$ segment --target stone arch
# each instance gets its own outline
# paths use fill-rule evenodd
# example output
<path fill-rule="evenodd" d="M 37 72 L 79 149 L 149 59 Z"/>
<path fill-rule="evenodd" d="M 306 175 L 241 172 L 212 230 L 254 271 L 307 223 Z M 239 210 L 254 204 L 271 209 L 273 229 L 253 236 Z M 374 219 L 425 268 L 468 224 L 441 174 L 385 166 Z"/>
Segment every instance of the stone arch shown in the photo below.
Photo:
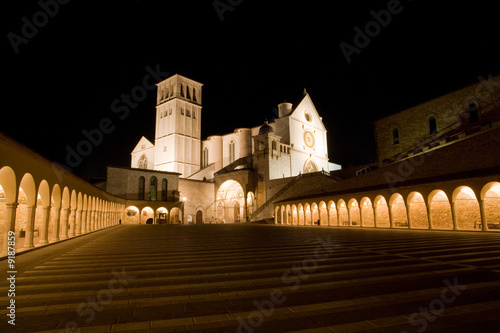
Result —
<path fill-rule="evenodd" d="M 396 192 L 396 193 L 392 194 L 389 200 L 389 214 L 391 223 L 391 228 L 396 227 L 408 227 L 408 221 L 405 201 L 404 200 L 401 194 Z"/>
<path fill-rule="evenodd" d="M 360 216 L 361 226 L 366 227 L 374 227 L 374 211 L 372 201 L 367 197 L 363 197 L 360 201 Z"/>
<path fill-rule="evenodd" d="M 338 216 L 336 205 L 334 201 L 332 200 L 330 200 L 327 205 L 329 218 L 328 221 L 328 225 L 331 226 L 335 225 L 337 226 L 339 225 Z"/>
<path fill-rule="evenodd" d="M 291 224 L 293 225 L 297 225 L 298 223 L 298 212 L 297 207 L 294 203 L 291 208 Z"/>
<path fill-rule="evenodd" d="M 349 225 L 352 226 L 360 226 L 360 210 L 358 202 L 355 198 L 351 198 L 348 203 L 347 208 L 348 206 L 349 218 Z"/>
<path fill-rule="evenodd" d="M 38 186 L 37 201 L 37 205 L 35 213 L 34 236 L 34 243 L 37 239 L 39 244 L 48 244 L 48 232 L 50 213 L 51 198 L 50 195 L 50 188 L 48 183 L 46 180 L 42 180 Z"/>
<path fill-rule="evenodd" d="M 483 230 L 500 230 L 500 182 L 489 182 L 482 187 L 480 194 L 482 215 L 483 217 Z"/>
<path fill-rule="evenodd" d="M 349 219 L 349 215 L 347 205 L 343 199 L 339 199 L 337 203 L 337 215 L 338 225 L 341 226 L 345 226 L 350 224 Z"/>
<path fill-rule="evenodd" d="M 429 217 L 429 221 L 431 221 L 433 228 L 438 229 L 446 229 L 450 230 L 453 229 L 453 221 L 452 217 L 451 206 L 448 197 L 444 191 L 437 189 L 431 192 L 428 197 Z"/>
<path fill-rule="evenodd" d="M 128 224 L 140 224 L 140 213 L 139 209 L 135 206 L 129 206 L 125 208 L 125 211 L 123 223 Z"/>
<path fill-rule="evenodd" d="M 216 194 L 216 215 L 218 223 L 233 223 L 241 220 L 241 218 L 245 216 L 243 211 L 246 203 L 243 187 L 237 180 L 227 180 L 218 187 Z"/>
<path fill-rule="evenodd" d="M 303 168 L 303 174 L 316 172 L 318 171 L 318 167 L 315 161 L 311 158 L 305 161 Z"/>
<path fill-rule="evenodd" d="M 407 198 L 408 214 L 409 215 L 408 219 L 411 224 L 412 228 L 424 229 L 428 229 L 430 227 L 428 213 L 428 207 L 423 196 L 420 192 L 414 191 L 409 194 Z"/>
<path fill-rule="evenodd" d="M 304 225 L 312 225 L 312 215 L 311 206 L 309 203 L 305 203 L 304 208 Z"/>
<path fill-rule="evenodd" d="M 141 210 L 140 223 L 141 224 L 147 224 L 148 222 L 152 222 L 153 225 L 154 221 L 154 211 L 151 207 L 147 206 Z"/>
<path fill-rule="evenodd" d="M 389 208 L 386 200 L 384 196 L 380 195 L 377 195 L 374 200 L 374 217 L 375 227 L 389 228 L 391 226 L 389 212 Z"/>
<path fill-rule="evenodd" d="M 166 207 L 160 207 L 158 208 L 157 208 L 155 213 L 156 219 L 156 224 L 168 224 L 168 209 L 167 211 Z"/>
<path fill-rule="evenodd" d="M 470 187 L 466 186 L 459 186 L 453 191 L 452 198 L 452 208 L 454 211 L 456 221 L 458 229 L 469 230 L 481 230 L 481 216 L 479 203 L 476 196 L 474 192 Z"/>
<path fill-rule="evenodd" d="M 37 192 L 35 182 L 33 176 L 29 173 L 25 173 L 21 180 L 18 192 L 17 206 L 14 230 L 18 238 L 15 243 L 19 246 L 24 241 L 23 248 L 29 248 L 33 247 L 33 237 L 37 196 Z"/>
<path fill-rule="evenodd" d="M 324 201 L 320 201 L 319 206 L 319 215 L 320 225 L 328 225 L 328 211 L 326 203 Z"/>
<path fill-rule="evenodd" d="M 297 207 L 298 213 L 298 225 L 304 225 L 305 223 L 305 219 L 303 205 L 299 203 Z"/>
<path fill-rule="evenodd" d="M 169 222 L 171 224 L 182 224 L 182 214 L 181 210 L 177 207 L 173 207 L 170 211 Z"/>

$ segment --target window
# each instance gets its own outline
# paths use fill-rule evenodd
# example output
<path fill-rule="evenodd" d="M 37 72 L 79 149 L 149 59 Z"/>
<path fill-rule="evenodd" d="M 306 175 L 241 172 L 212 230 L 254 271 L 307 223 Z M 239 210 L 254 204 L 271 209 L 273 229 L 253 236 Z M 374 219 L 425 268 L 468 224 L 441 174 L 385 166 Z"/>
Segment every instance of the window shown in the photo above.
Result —
<path fill-rule="evenodd" d="M 181 97 L 185 97 L 184 92 L 184 86 L 185 85 L 181 84 L 180 91 L 180 95 Z"/>
<path fill-rule="evenodd" d="M 193 119 L 196 119 L 196 111 L 194 110 L 193 109 L 192 114 Z"/>
<path fill-rule="evenodd" d="M 191 117 L 191 111 L 188 109 L 186 109 L 186 115 L 187 117 Z"/>
<path fill-rule="evenodd" d="M 277 150 L 277 145 L 276 141 L 273 140 L 272 143 L 272 148 L 273 150 Z"/>
<path fill-rule="evenodd" d="M 185 114 L 184 109 L 184 107 L 182 107 L 181 109 L 181 113 L 180 111 L 181 115 L 184 115 Z"/>
<path fill-rule="evenodd" d="M 193 101 L 197 102 L 196 93 L 197 93 L 196 88 L 193 88 Z M 194 119 L 194 116 L 193 117 Z"/>
<path fill-rule="evenodd" d="M 145 198 L 145 179 L 142 175 L 139 179 L 138 194 L 138 200 L 144 200 Z"/>
<path fill-rule="evenodd" d="M 172 108 L 170 108 L 169 111 L 169 115 L 173 114 L 172 113 Z"/>
<path fill-rule="evenodd" d="M 208 148 L 205 147 L 203 153 L 203 167 L 207 167 L 209 162 L 209 155 Z"/>
<path fill-rule="evenodd" d="M 234 162 L 235 158 L 235 145 L 233 140 L 231 140 L 229 144 L 229 163 L 230 163 Z"/>
<path fill-rule="evenodd" d="M 190 89 L 187 85 L 186 90 L 187 92 L 186 97 L 189 99 L 191 99 Z"/>
<path fill-rule="evenodd" d="M 473 103 L 470 103 L 468 107 L 469 116 L 469 120 L 471 123 L 475 123 L 479 121 L 479 117 L 478 108 L 477 104 Z"/>
<path fill-rule="evenodd" d="M 161 197 L 162 201 L 166 201 L 168 200 L 168 196 L 167 187 L 168 183 L 167 179 L 163 178 L 162 181 Z"/>
<path fill-rule="evenodd" d="M 149 194 L 149 200 L 152 201 L 156 201 L 157 199 L 157 178 L 154 176 L 153 175 L 150 179 Z"/>
<path fill-rule="evenodd" d="M 428 121 L 429 125 L 429 134 L 434 134 L 438 132 L 437 125 L 437 120 L 435 116 L 431 116 Z"/>
<path fill-rule="evenodd" d="M 140 158 L 138 162 L 138 168 L 141 169 L 147 169 L 147 158 L 145 154 L 143 154 Z"/>
<path fill-rule="evenodd" d="M 399 131 L 396 127 L 395 130 L 394 128 L 392 132 L 393 144 L 395 145 L 400 143 Z"/>

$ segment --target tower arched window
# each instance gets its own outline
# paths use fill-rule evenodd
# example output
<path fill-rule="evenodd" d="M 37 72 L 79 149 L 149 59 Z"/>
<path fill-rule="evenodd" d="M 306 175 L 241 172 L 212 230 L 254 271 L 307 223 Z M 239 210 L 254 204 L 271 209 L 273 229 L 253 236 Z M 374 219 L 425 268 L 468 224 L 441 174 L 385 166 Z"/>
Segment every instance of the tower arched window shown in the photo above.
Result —
<path fill-rule="evenodd" d="M 181 97 L 185 97 L 184 90 L 184 84 L 181 84 L 180 89 L 180 95 Z"/>
<path fill-rule="evenodd" d="M 144 200 L 145 198 L 145 179 L 142 175 L 140 178 L 139 176 L 138 193 L 138 200 Z"/>
<path fill-rule="evenodd" d="M 196 88 L 193 88 L 193 101 L 197 102 L 197 96 L 196 98 L 197 94 Z"/>
<path fill-rule="evenodd" d="M 394 145 L 399 144 L 400 142 L 400 137 L 398 128 L 394 128 L 392 132 L 392 140 Z"/>
<path fill-rule="evenodd" d="M 234 162 L 235 158 L 235 144 L 233 140 L 231 140 L 229 144 L 229 163 L 230 163 Z"/>
<path fill-rule="evenodd" d="M 149 194 L 149 200 L 152 201 L 156 201 L 157 199 L 157 178 L 154 176 L 153 175 L 150 179 Z"/>
<path fill-rule="evenodd" d="M 190 87 L 188 86 L 186 86 L 186 97 L 187 99 L 191 99 Z"/>

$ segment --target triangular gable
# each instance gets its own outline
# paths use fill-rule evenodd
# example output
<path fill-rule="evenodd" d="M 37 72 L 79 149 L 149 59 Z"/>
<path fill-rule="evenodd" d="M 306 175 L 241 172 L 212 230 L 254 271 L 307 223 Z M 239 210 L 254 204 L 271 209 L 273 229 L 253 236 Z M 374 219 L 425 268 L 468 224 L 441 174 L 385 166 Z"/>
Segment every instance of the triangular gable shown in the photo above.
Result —
<path fill-rule="evenodd" d="M 148 139 L 143 136 L 142 136 L 138 143 L 135 147 L 132 153 L 154 147 L 154 144 L 149 141 Z M 144 144 L 144 148 L 140 148 L 143 146 Z"/>
<path fill-rule="evenodd" d="M 326 128 L 323 123 L 321 117 L 320 117 L 314 104 L 308 93 L 307 92 L 301 101 L 289 115 L 291 117 L 302 122 L 308 123 L 312 126 L 326 131 Z M 306 120 L 306 110 L 309 115 L 310 121 Z"/>

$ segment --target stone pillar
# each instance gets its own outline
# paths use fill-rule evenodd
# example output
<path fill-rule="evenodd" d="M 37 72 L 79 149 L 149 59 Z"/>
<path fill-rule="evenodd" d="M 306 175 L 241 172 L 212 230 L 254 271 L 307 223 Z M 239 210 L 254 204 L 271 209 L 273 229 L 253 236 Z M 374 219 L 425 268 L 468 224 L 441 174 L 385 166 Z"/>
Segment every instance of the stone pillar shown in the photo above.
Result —
<path fill-rule="evenodd" d="M 455 207 L 455 202 L 452 201 L 451 204 L 451 210 L 453 225 L 453 230 L 459 230 L 459 228 L 456 214 Z"/>
<path fill-rule="evenodd" d="M 482 231 L 489 231 L 488 225 L 486 219 L 486 212 L 484 204 L 484 200 L 480 199 L 482 200 L 479 200 L 480 207 L 480 211 L 482 226 Z"/>
<path fill-rule="evenodd" d="M 374 222 L 374 228 L 377 228 L 377 207 L 375 206 L 373 206 L 373 210 Z"/>
<path fill-rule="evenodd" d="M 82 234 L 82 210 L 77 210 L 76 213 L 76 227 L 75 234 L 78 235 Z"/>
<path fill-rule="evenodd" d="M 362 205 L 359 206 L 360 223 L 360 227 L 363 227 L 364 226 L 363 217 L 363 212 Z"/>
<path fill-rule="evenodd" d="M 6 210 L 5 214 L 5 218 L 6 228 L 4 236 L 3 234 L 4 240 L 3 248 L 0 252 L 3 254 L 7 254 L 8 250 L 8 237 L 9 239 L 8 231 L 15 231 L 15 226 L 16 214 L 18 203 L 14 202 L 15 203 L 6 203 L 5 206 Z"/>
<path fill-rule="evenodd" d="M 407 204 L 405 204 L 407 216 L 408 228 L 409 229 L 413 229 L 412 221 L 411 216 L 411 203 Z"/>
<path fill-rule="evenodd" d="M 76 208 L 74 208 L 70 210 L 69 221 L 69 237 L 73 237 L 77 234 L 75 233 L 76 225 Z"/>
<path fill-rule="evenodd" d="M 33 236 L 35 217 L 36 205 L 31 205 L 33 206 L 27 206 L 26 209 L 26 225 L 25 242 L 23 248 L 27 249 L 28 248 L 32 248 L 34 247 L 33 240 Z"/>
<path fill-rule="evenodd" d="M 390 228 L 394 228 L 394 219 L 392 209 L 392 205 L 388 205 L 389 211 L 390 227 Z"/>
<path fill-rule="evenodd" d="M 89 231 L 93 231 L 97 228 L 95 228 L 96 222 L 96 211 L 94 210 L 93 209 L 90 213 L 91 218 L 90 227 Z"/>
<path fill-rule="evenodd" d="M 426 206 L 428 218 L 429 228 L 430 230 L 434 229 L 432 221 L 431 213 L 431 209 L 430 204 L 427 204 L 426 202 Z"/>
<path fill-rule="evenodd" d="M 53 238 L 52 242 L 58 241 L 60 240 L 59 236 L 60 228 L 60 223 L 61 223 L 60 219 L 61 215 L 61 211 L 60 207 L 53 207 L 54 211 L 53 217 L 54 223 Z"/>
<path fill-rule="evenodd" d="M 68 226 L 70 210 L 69 208 L 62 208 L 61 211 L 61 222 L 62 232 L 61 239 L 65 239 L 69 238 L 68 235 Z"/>
<path fill-rule="evenodd" d="M 87 232 L 87 210 L 82 210 L 81 223 L 81 233 L 83 234 Z"/>
<path fill-rule="evenodd" d="M 48 244 L 48 233 L 50 218 L 50 206 L 43 206 L 45 207 L 41 207 L 42 213 L 42 229 L 40 232 L 40 239 L 38 243 L 39 244 L 43 245 L 44 244 Z"/>
<path fill-rule="evenodd" d="M 348 213 L 348 225 L 351 226 L 352 226 L 351 213 L 351 209 L 348 205 L 347 209 Z"/>

